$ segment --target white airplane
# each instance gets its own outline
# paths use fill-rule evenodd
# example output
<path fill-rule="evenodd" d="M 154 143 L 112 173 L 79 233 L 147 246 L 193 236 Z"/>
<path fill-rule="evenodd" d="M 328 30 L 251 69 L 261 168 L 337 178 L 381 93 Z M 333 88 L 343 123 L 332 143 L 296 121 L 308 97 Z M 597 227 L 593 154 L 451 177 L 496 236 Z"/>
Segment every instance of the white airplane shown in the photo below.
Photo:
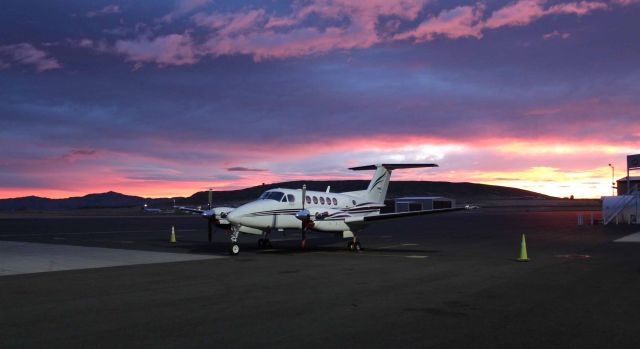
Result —
<path fill-rule="evenodd" d="M 237 255 L 240 251 L 238 236 L 242 233 L 262 236 L 257 243 L 262 248 L 271 246 L 269 236 L 274 231 L 299 230 L 301 234 L 301 246 L 304 250 L 306 239 L 306 232 L 310 230 L 331 233 L 348 240 L 348 250 L 357 252 L 362 248 L 357 235 L 370 222 L 411 216 L 464 210 L 466 208 L 454 208 L 381 214 L 380 209 L 385 207 L 384 202 L 388 188 L 392 171 L 396 169 L 431 167 L 437 167 L 437 164 L 380 164 L 349 168 L 352 170 L 376 170 L 375 174 L 366 190 L 340 193 L 332 193 L 328 187 L 326 192 L 316 191 L 306 191 L 306 184 L 300 189 L 288 189 L 278 188 L 267 190 L 256 200 L 237 207 L 216 207 L 205 210 L 200 210 L 183 207 L 176 207 L 182 210 L 201 213 L 209 222 L 209 241 L 211 241 L 212 230 L 214 225 L 231 231 L 231 242 L 230 251 L 231 255 Z"/>

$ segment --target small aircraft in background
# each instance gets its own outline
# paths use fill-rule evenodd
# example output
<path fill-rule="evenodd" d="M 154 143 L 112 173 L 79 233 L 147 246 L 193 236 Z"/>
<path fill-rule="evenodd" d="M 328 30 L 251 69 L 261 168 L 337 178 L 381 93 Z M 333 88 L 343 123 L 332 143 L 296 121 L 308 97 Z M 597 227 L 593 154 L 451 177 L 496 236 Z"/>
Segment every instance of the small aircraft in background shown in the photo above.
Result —
<path fill-rule="evenodd" d="M 419 215 L 433 214 L 464 210 L 469 208 L 451 208 L 395 213 L 380 213 L 380 209 L 385 207 L 384 202 L 387 193 L 392 171 L 398 169 L 437 167 L 437 164 L 379 164 L 349 168 L 356 171 L 367 170 L 376 170 L 374 175 L 366 190 L 338 193 L 332 193 L 329 188 L 324 192 L 306 190 L 306 184 L 300 189 L 288 189 L 278 188 L 267 190 L 256 200 L 237 207 L 210 207 L 207 211 L 185 207 L 175 207 L 180 210 L 199 213 L 208 220 L 209 241 L 211 241 L 213 228 L 215 226 L 231 231 L 230 254 L 237 255 L 240 251 L 238 237 L 240 233 L 262 236 L 258 242 L 260 248 L 271 247 L 269 235 L 275 231 L 299 230 L 301 234 L 301 246 L 304 250 L 306 242 L 306 232 L 311 231 L 330 233 L 349 240 L 347 247 L 351 251 L 360 251 L 361 245 L 357 235 L 369 224 L 379 221 Z"/>
<path fill-rule="evenodd" d="M 158 208 L 152 208 L 150 207 L 146 204 L 144 204 L 141 210 L 147 213 L 154 213 L 158 214 L 163 213 L 173 213 L 176 211 L 173 209 L 169 210 L 165 210 Z"/>

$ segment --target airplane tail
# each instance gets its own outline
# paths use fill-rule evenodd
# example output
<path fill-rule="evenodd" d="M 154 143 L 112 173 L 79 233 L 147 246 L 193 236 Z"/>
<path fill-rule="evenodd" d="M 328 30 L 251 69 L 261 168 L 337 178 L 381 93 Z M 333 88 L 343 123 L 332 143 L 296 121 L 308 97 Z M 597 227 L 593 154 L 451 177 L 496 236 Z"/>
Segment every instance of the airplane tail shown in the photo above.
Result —
<path fill-rule="evenodd" d="M 376 170 L 376 171 L 367 189 L 361 192 L 362 194 L 368 201 L 378 203 L 384 203 L 388 189 L 389 184 L 392 171 L 396 169 L 418 168 L 429 167 L 436 167 L 439 165 L 433 164 L 378 164 L 376 165 L 371 165 L 348 168 L 351 170 L 357 171 L 364 170 Z"/>

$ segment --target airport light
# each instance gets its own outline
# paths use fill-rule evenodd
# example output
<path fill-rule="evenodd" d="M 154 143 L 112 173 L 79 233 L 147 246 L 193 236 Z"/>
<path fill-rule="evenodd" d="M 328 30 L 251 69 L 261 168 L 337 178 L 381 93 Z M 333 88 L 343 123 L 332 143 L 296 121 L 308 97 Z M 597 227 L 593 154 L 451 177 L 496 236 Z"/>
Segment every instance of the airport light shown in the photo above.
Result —
<path fill-rule="evenodd" d="M 611 167 L 612 175 L 612 196 L 615 196 L 615 192 L 616 186 L 615 181 L 615 177 L 614 172 L 615 174 L 614 166 L 610 163 L 609 162 L 608 166 Z"/>

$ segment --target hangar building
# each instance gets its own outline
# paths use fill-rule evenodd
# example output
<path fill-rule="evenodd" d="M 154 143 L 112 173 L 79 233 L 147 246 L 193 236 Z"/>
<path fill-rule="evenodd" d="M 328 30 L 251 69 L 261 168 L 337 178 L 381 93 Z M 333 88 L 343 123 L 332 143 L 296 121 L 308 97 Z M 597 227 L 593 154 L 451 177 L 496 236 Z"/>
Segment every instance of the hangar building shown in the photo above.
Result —
<path fill-rule="evenodd" d="M 395 212 L 407 212 L 412 211 L 427 210 L 447 208 L 451 208 L 455 206 L 455 200 L 443 197 L 404 197 L 395 199 Z"/>

